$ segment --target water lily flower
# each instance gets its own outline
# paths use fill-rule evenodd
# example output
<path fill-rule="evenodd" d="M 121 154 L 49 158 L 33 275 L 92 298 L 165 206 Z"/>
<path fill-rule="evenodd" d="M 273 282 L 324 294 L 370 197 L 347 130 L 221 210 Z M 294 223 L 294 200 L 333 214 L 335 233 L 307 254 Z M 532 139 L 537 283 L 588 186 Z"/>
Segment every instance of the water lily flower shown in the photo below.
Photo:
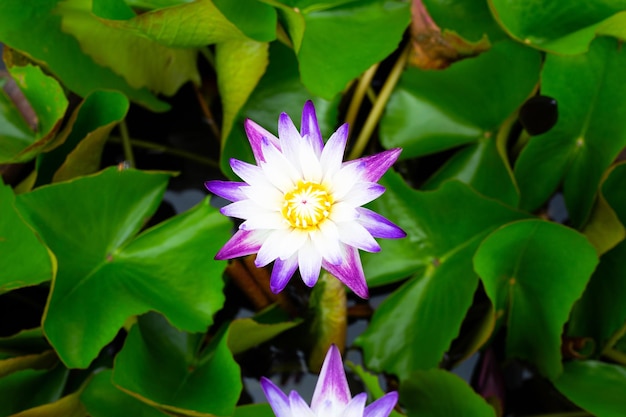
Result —
<path fill-rule="evenodd" d="M 297 392 L 292 391 L 288 397 L 273 383 L 264 376 L 261 380 L 261 384 L 269 403 L 277 417 L 388 417 L 398 400 L 397 392 L 390 392 L 366 407 L 367 393 L 361 393 L 352 398 L 349 389 L 339 350 L 336 346 L 332 344 L 325 358 L 313 396 L 310 408 Z"/>
<path fill-rule="evenodd" d="M 319 128 L 313 103 L 308 100 L 303 109 L 300 133 L 286 112 L 280 115 L 278 123 L 278 138 L 251 120 L 246 120 L 245 128 L 256 162 L 256 166 L 236 159 L 229 160 L 232 170 L 245 182 L 208 181 L 204 184 L 210 192 L 234 202 L 220 209 L 224 215 L 244 220 L 235 234 L 215 256 L 218 261 L 257 253 L 255 266 L 263 267 L 274 261 L 270 282 L 271 290 L 275 293 L 282 291 L 298 268 L 305 285 L 312 287 L 317 281 L 322 267 L 340 280 L 363 299 L 369 297 L 358 249 L 377 253 L 381 248 L 374 238 L 400 238 L 407 235 L 400 228 L 382 216 L 361 206 L 379 197 L 386 189 L 376 182 L 397 159 L 402 149 L 397 148 L 348 162 L 342 162 L 348 134 L 348 124 L 343 124 L 324 144 Z"/>

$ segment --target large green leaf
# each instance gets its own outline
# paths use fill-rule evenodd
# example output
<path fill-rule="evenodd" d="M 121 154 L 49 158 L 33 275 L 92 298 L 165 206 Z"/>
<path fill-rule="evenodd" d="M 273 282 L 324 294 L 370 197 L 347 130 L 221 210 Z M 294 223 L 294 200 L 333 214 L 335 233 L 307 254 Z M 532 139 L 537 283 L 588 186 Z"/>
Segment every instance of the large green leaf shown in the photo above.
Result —
<path fill-rule="evenodd" d="M 154 110 L 165 110 L 169 107 L 159 100 L 146 88 L 134 88 L 123 77 L 112 69 L 101 66 L 81 50 L 81 46 L 73 36 L 62 31 L 61 26 L 62 16 L 54 11 L 59 0 L 43 0 L 36 3 L 25 3 L 19 0 L 0 1 L 0 38 L 5 44 L 25 53 L 34 60 L 44 65 L 70 89 L 80 95 L 85 96 L 96 90 L 109 89 L 121 91 L 130 98 Z M 102 42 L 110 45 L 110 39 Z M 88 9 L 84 14 L 90 14 Z"/>
<path fill-rule="evenodd" d="M 436 152 L 485 138 L 494 137 L 498 128 L 510 114 L 514 112 L 531 93 L 539 78 L 540 53 L 510 41 L 497 43 L 488 51 L 474 58 L 463 60 L 442 71 L 421 70 L 416 68 L 406 70 L 390 99 L 381 122 L 381 142 L 386 148 L 403 147 L 402 159 Z"/>
<path fill-rule="evenodd" d="M 187 81 L 192 81 L 197 84 L 201 82 L 196 66 L 197 51 L 193 49 L 174 48 L 163 45 L 133 30 L 125 27 L 124 21 L 97 18 L 91 12 L 92 0 L 62 0 L 54 11 L 62 16 L 61 29 L 65 32 L 73 35 L 80 45 L 83 52 L 90 57 L 99 65 L 110 69 L 115 73 L 122 76 L 131 88 L 138 90 L 144 88 L 157 93 L 172 95 Z"/>
<path fill-rule="evenodd" d="M 230 158 L 234 158 L 247 161 L 253 161 L 252 152 L 244 130 L 244 118 L 249 118 L 273 133 L 277 133 L 278 118 L 281 112 L 285 112 L 289 114 L 297 126 L 299 126 L 301 112 L 304 104 L 311 96 L 299 80 L 297 61 L 294 56 L 293 51 L 278 43 L 273 43 L 270 47 L 270 63 L 265 74 L 260 81 L 239 113 L 227 138 L 222 143 L 222 149 L 220 163 L 223 172 L 232 179 L 238 179 L 232 171 L 228 163 Z M 336 125 L 337 111 L 336 107 L 324 99 L 314 99 L 318 121 L 323 136 L 328 139 Z"/>
<path fill-rule="evenodd" d="M 37 162 L 37 185 L 41 185 L 70 179 L 82 175 L 92 174 L 99 169 L 102 151 L 107 138 L 111 130 L 125 117 L 129 107 L 128 99 L 122 94 L 114 91 L 97 91 L 88 95 L 76 108 L 59 136 L 64 137 L 64 142 L 58 147 L 51 151 L 41 155 Z"/>
<path fill-rule="evenodd" d="M 227 346 L 227 331 L 218 332 L 207 346 L 202 348 L 205 334 L 191 334 L 179 331 L 169 325 L 163 317 L 155 314 L 149 314 L 138 319 L 138 323 L 130 330 L 124 346 L 116 358 L 113 376 L 113 382 L 128 392 L 148 403 L 172 412 L 210 413 L 211 415 L 228 416 L 232 415 L 242 387 L 239 368 Z"/>
<path fill-rule="evenodd" d="M 481 137 L 477 142 L 468 145 L 454 154 L 424 185 L 421 189 L 433 189 L 439 187 L 442 182 L 455 179 L 470 185 L 477 191 L 486 196 L 496 199 L 512 206 L 516 206 L 519 200 L 519 194 L 512 177 L 512 171 L 498 149 L 497 142 L 492 138 Z"/>
<path fill-rule="evenodd" d="M 572 312 L 572 316 L 568 331 L 569 336 L 590 337 L 595 338 L 598 354 L 602 351 L 602 347 L 611 336 L 623 326 L 626 316 L 626 282 L 624 278 L 626 274 L 626 265 L 624 261 L 626 257 L 626 241 L 623 241 L 613 249 L 602 255 L 600 262 L 589 283 L 583 295 Z M 622 223 L 626 225 L 626 201 L 623 197 L 626 186 L 626 165 L 618 165 L 603 184 L 603 192 L 610 205 L 614 208 Z"/>
<path fill-rule="evenodd" d="M 565 364 L 564 371 L 559 378 L 554 381 L 556 388 L 570 400 L 590 413 L 598 417 L 622 417 L 626 408 L 626 398 L 623 394 L 626 390 L 626 369 L 622 366 L 589 360 L 587 361 L 576 361 Z"/>
<path fill-rule="evenodd" d="M 305 24 L 305 28 L 300 47 L 297 51 L 302 81 L 311 93 L 330 100 L 351 81 L 372 65 L 384 59 L 396 49 L 410 20 L 409 3 L 396 0 L 365 0 L 349 2 L 337 7 L 302 9 Z"/>
<path fill-rule="evenodd" d="M 613 30 L 613 26 L 617 23 L 611 16 L 626 9 L 626 0 L 613 0 L 578 2 L 574 3 L 567 0 L 489 0 L 489 4 L 496 19 L 511 36 L 524 43 L 540 49 L 561 54 L 573 54 L 585 52 L 589 44 L 598 32 L 603 33 Z M 622 30 L 614 34 L 621 33 L 622 38 L 626 37 L 626 33 L 623 29 L 623 15 L 619 21 L 622 25 Z"/>
<path fill-rule="evenodd" d="M 55 79 L 44 74 L 39 67 L 31 65 L 20 67 L 10 67 L 10 73 L 36 116 L 36 126 L 34 131 L 24 120 L 15 105 L 4 90 L 0 88 L 0 163 L 13 163 L 27 161 L 43 151 L 55 137 L 56 131 L 59 127 L 67 107 L 68 103 L 62 88 Z"/>
<path fill-rule="evenodd" d="M 222 121 L 222 141 L 227 140 L 236 117 L 263 75 L 268 65 L 269 49 L 269 44 L 250 40 L 232 40 L 220 43 L 216 47 L 215 65 L 218 76 L 218 87 L 221 95 L 223 116 Z"/>
<path fill-rule="evenodd" d="M 557 99 L 559 107 L 559 118 L 555 127 L 545 134 L 533 137 L 521 153 L 515 167 L 515 173 L 521 193 L 521 207 L 533 211 L 545 202 L 561 182 L 568 211 L 573 224 L 578 227 L 584 223 L 590 212 L 603 173 L 626 144 L 626 125 L 620 121 L 626 110 L 626 79 L 623 69 L 626 65 L 626 53 L 619 43 L 609 38 L 599 38 L 593 42 L 587 55 L 565 56 L 548 55 L 542 74 L 542 93 Z"/>
<path fill-rule="evenodd" d="M 128 317 L 151 310 L 161 311 L 175 325 L 191 331 L 201 331 L 212 322 L 212 316 L 223 304 L 222 277 L 223 263 L 214 261 L 212 256 L 229 236 L 230 222 L 205 201 L 191 210 L 149 229 L 133 240 L 134 236 L 158 205 L 167 182 L 168 174 L 111 168 L 97 175 L 41 188 L 19 197 L 19 208 L 28 216 L 48 246 L 54 251 L 59 263 L 58 273 L 54 281 L 44 320 L 45 333 L 63 361 L 71 367 L 86 367 L 105 344 L 110 342 Z"/>
<path fill-rule="evenodd" d="M 37 237 L 33 229 L 24 220 L 15 207 L 15 197 L 10 187 L 3 185 L 0 180 L 0 272 L 0 294 L 18 288 L 37 284 L 52 279 L 56 265 L 54 256 Z"/>
<path fill-rule="evenodd" d="M 562 370 L 560 347 L 563 327 L 569 316 L 573 304 L 581 295 L 598 261 L 595 250 L 585 237 L 573 230 L 558 224 L 534 219 L 511 223 L 490 234 L 481 244 L 474 257 L 474 268 L 481 278 L 487 294 L 495 307 L 495 315 L 506 317 L 507 329 L 506 347 L 508 355 L 529 360 L 536 365 L 542 374 L 555 379 Z"/>
<path fill-rule="evenodd" d="M 61 396 L 67 377 L 69 371 L 60 365 L 50 370 L 25 370 L 0 378 L 0 417 L 5 417 L 24 410 L 52 402 L 58 400 Z"/>
<path fill-rule="evenodd" d="M 276 39 L 277 18 L 276 11 L 273 7 L 258 0 L 239 0 L 235 2 L 228 0 L 213 0 L 217 8 L 223 13 L 226 18 L 232 22 L 248 37 L 260 42 L 268 42 Z"/>
<path fill-rule="evenodd" d="M 387 298 L 377 309 L 367 330 L 355 342 L 363 348 L 366 364 L 372 370 L 393 373 L 403 379 L 415 369 L 426 369 L 437 366 L 451 342 L 458 334 L 461 323 L 471 303 L 478 284 L 478 278 L 472 268 L 472 256 L 480 240 L 490 231 L 507 222 L 524 218 L 524 214 L 513 210 L 493 200 L 485 199 L 466 186 L 456 181 L 447 182 L 435 192 L 419 192 L 412 190 L 395 174 L 387 174 L 381 183 L 387 187 L 387 192 L 372 205 L 374 209 L 398 224 L 409 234 L 404 240 L 407 247 L 406 254 L 415 260 L 414 267 L 420 271 L 417 275 Z M 394 260 L 379 255 L 380 269 Z"/>
<path fill-rule="evenodd" d="M 479 41 L 485 34 L 493 45 L 495 42 L 506 38 L 506 34 L 501 30 L 491 14 L 487 2 L 477 2 L 473 0 L 424 0 L 423 3 L 432 19 L 441 29 L 453 31 L 469 41 Z"/>
<path fill-rule="evenodd" d="M 118 417 L 122 411 L 127 415 L 131 416 L 152 417 L 164 417 L 166 414 L 132 396 L 116 387 L 111 382 L 112 374 L 112 370 L 104 370 L 93 376 L 81 394 L 80 399 L 89 413 L 93 417 Z"/>
<path fill-rule="evenodd" d="M 252 404 L 254 405 L 249 405 L 237 407 L 234 412 L 233 417 L 274 417 L 275 415 L 271 408 L 268 404 Z"/>
<path fill-rule="evenodd" d="M 476 417 L 496 417 L 495 410 L 464 381 L 458 376 L 446 371 L 438 369 L 430 369 L 432 370 L 415 371 L 406 379 L 400 382 L 400 400 L 406 408 L 408 417 L 446 417 L 453 416 Z"/>

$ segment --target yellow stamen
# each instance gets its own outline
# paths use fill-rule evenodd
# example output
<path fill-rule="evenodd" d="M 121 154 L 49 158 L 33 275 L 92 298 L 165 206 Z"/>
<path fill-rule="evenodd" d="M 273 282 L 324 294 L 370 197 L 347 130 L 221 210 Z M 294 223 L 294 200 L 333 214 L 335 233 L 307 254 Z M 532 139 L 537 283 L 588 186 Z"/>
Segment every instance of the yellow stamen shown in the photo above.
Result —
<path fill-rule="evenodd" d="M 315 227 L 329 216 L 333 201 L 332 197 L 323 185 L 317 183 L 306 181 L 300 181 L 295 188 L 285 194 L 283 203 L 282 214 L 292 227 L 303 229 L 310 229 Z"/>

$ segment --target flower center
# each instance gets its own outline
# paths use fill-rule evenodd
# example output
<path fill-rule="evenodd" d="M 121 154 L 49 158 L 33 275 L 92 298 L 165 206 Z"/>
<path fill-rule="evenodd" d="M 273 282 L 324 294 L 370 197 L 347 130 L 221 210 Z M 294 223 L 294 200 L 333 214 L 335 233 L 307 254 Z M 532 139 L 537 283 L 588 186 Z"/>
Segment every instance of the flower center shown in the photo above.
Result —
<path fill-rule="evenodd" d="M 285 194 L 283 203 L 282 214 L 292 227 L 303 229 L 308 229 L 314 227 L 329 216 L 333 200 L 331 196 L 321 184 L 307 181 L 300 181 L 295 188 Z"/>

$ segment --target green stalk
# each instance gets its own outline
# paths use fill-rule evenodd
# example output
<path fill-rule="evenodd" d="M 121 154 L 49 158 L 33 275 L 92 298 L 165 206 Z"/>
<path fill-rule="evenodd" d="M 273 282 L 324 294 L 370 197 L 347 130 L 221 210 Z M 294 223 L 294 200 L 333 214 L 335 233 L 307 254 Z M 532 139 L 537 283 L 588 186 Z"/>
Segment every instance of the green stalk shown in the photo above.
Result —
<path fill-rule="evenodd" d="M 366 121 L 349 155 L 348 159 L 354 159 L 361 156 L 379 120 L 391 94 L 397 83 L 406 65 L 408 59 L 410 48 L 410 44 L 407 45 L 400 55 L 385 82 L 378 96 L 375 101 Z"/>
<path fill-rule="evenodd" d="M 132 147 L 127 127 L 125 120 L 122 120 L 119 125 L 119 128 L 122 139 L 121 143 L 123 148 L 125 161 L 126 160 L 131 168 L 135 168 L 135 161 L 132 149 Z"/>

